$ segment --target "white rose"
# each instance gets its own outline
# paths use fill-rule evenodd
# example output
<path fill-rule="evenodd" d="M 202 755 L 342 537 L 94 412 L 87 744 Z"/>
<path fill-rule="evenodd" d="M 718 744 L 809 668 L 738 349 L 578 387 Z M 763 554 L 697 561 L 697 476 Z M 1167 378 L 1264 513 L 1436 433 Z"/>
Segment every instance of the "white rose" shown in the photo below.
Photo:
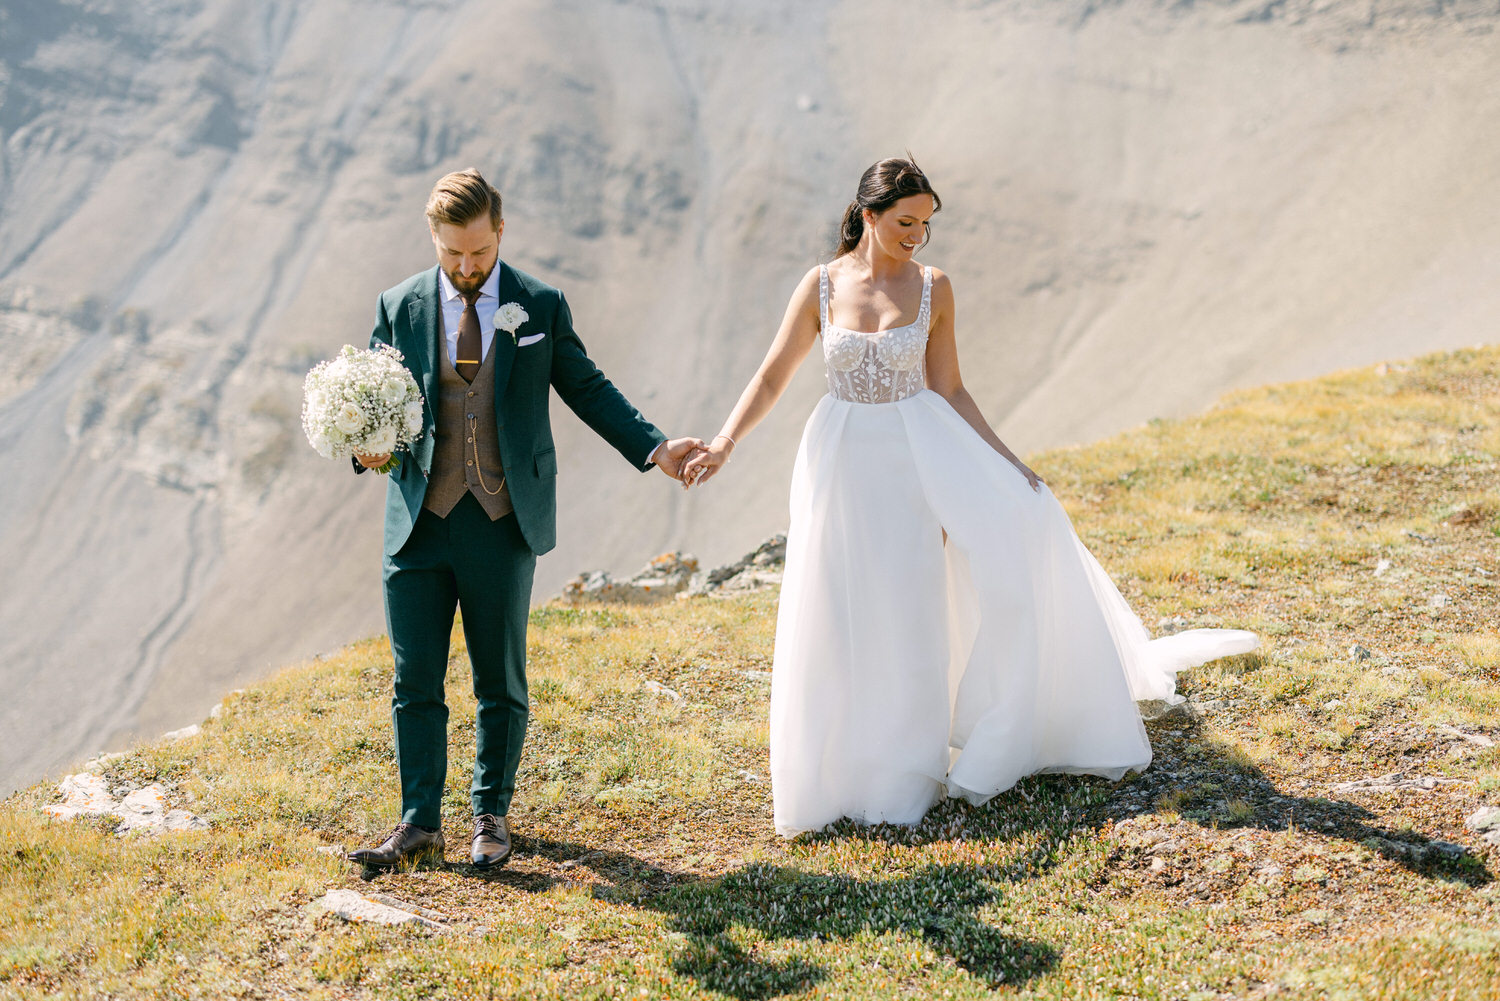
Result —
<path fill-rule="evenodd" d="M 321 432 L 314 435 L 311 443 L 317 452 L 325 458 L 333 458 L 333 444 L 326 433 Z"/>
<path fill-rule="evenodd" d="M 405 380 L 395 373 L 386 378 L 380 392 L 383 402 L 394 405 L 402 402 L 406 395 L 406 387 Z"/>
<path fill-rule="evenodd" d="M 517 302 L 509 302 L 497 308 L 494 318 L 495 329 L 502 330 L 512 334 L 523 324 L 529 320 L 529 316 L 523 307 Z"/>
<path fill-rule="evenodd" d="M 334 425 L 338 430 L 347 434 L 355 434 L 364 428 L 366 423 L 364 415 L 358 406 L 351 402 L 342 404 L 334 416 Z"/>
<path fill-rule="evenodd" d="M 423 422 L 423 410 L 420 403 L 414 401 L 406 404 L 404 411 L 404 416 L 408 435 L 415 436 L 422 430 Z"/>
<path fill-rule="evenodd" d="M 394 428 L 388 426 L 380 429 L 365 440 L 363 452 L 369 455 L 379 455 L 393 452 L 396 445 L 397 434 Z"/>

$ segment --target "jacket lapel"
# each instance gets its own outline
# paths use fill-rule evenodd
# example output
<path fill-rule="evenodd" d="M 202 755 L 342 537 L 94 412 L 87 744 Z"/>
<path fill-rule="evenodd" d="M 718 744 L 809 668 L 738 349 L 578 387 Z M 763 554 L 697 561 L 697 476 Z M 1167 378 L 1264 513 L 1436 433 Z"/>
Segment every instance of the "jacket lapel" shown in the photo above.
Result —
<path fill-rule="evenodd" d="M 504 398 L 516 351 L 516 342 L 506 330 L 495 329 L 491 350 L 494 361 L 494 391 L 497 413 Z M 502 259 L 496 264 L 500 271 L 497 286 L 497 307 L 516 301 L 524 308 L 529 305 L 529 298 L 510 267 Z"/>
<path fill-rule="evenodd" d="M 442 349 L 442 330 L 437 271 L 435 266 L 417 287 L 416 293 L 408 305 L 409 322 L 418 348 L 416 361 L 421 370 L 421 380 L 430 420 L 435 425 L 436 415 L 435 402 L 438 380 L 438 362 Z"/>

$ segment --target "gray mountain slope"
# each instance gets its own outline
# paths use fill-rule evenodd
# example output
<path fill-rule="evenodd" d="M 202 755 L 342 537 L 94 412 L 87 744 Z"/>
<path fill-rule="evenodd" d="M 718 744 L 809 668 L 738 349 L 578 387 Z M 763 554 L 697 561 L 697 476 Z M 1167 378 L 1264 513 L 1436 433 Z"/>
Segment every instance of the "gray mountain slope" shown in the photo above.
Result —
<path fill-rule="evenodd" d="M 0 5 L 0 562 L 0 785 L 10 789 L 126 739 L 191 722 L 230 686 L 382 626 L 378 584 L 381 484 L 318 459 L 300 438 L 301 375 L 343 343 L 365 342 L 377 292 L 432 262 L 420 206 L 437 175 L 477 164 L 507 196 L 505 257 L 566 290 L 590 353 L 647 415 L 670 433 L 712 435 L 766 348 L 797 279 L 830 252 L 836 221 L 868 162 L 910 148 L 945 198 L 924 258 L 954 278 L 965 381 L 1006 438 L 1023 453 L 1202 408 L 1226 389 L 1492 339 L 1499 298 L 1500 4 L 1376 2 L 681 2 L 272 2 L 268 0 L 5 0 Z M 800 428 L 822 385 L 816 360 L 710 490 L 684 495 L 658 474 L 638 475 L 559 407 L 561 546 L 538 567 L 539 597 L 584 567 L 632 568 L 669 547 L 723 563 L 784 526 L 787 482 Z"/>

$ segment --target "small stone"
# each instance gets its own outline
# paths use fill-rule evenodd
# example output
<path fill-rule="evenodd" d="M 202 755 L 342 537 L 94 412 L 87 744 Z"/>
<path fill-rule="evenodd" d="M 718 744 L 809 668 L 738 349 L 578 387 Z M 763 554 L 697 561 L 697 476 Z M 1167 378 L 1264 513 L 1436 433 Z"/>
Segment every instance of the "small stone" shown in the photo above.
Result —
<path fill-rule="evenodd" d="M 315 847 L 315 851 L 320 854 L 343 858 L 346 854 L 346 848 L 342 845 L 323 845 Z"/>
<path fill-rule="evenodd" d="M 200 725 L 196 724 L 192 724 L 188 726 L 180 729 L 167 732 L 163 734 L 163 739 L 171 741 L 176 741 L 189 738 L 198 735 L 201 731 Z"/>
<path fill-rule="evenodd" d="M 1171 705 L 1163 700 L 1143 700 L 1138 703 L 1143 720 L 1150 722 L 1159 722 L 1180 725 L 1191 723 L 1201 718 L 1202 713 L 1192 701 L 1184 700 Z"/>
<path fill-rule="evenodd" d="M 1477 810 L 1465 819 L 1465 828 L 1481 832 L 1494 831 L 1500 831 L 1500 807 L 1486 806 Z"/>
<path fill-rule="evenodd" d="M 682 702 L 682 696 L 674 690 L 654 680 L 647 680 L 642 684 L 645 689 L 667 697 L 674 701 Z"/>
<path fill-rule="evenodd" d="M 349 922 L 388 925 L 414 924 L 432 931 L 443 932 L 450 930 L 446 925 L 399 906 L 373 899 L 354 890 L 336 888 L 311 903 L 313 909 L 333 914 Z"/>
<path fill-rule="evenodd" d="M 1434 727 L 1437 732 L 1446 735 L 1456 737 L 1480 749 L 1490 748 L 1496 746 L 1496 741 L 1486 735 L 1467 731 L 1455 726 L 1440 723 Z"/>
<path fill-rule="evenodd" d="M 100 772 L 109 764 L 126 756 L 128 752 L 112 752 L 101 754 L 85 763 L 83 767 L 85 772 Z"/>
<path fill-rule="evenodd" d="M 1154 857 L 1150 864 L 1150 872 L 1154 874 L 1160 873 L 1167 868 L 1167 861 L 1159 857 Z"/>
<path fill-rule="evenodd" d="M 1392 564 L 1389 559 L 1378 559 L 1374 574 L 1377 577 L 1381 577 L 1391 568 Z"/>
<path fill-rule="evenodd" d="M 1372 652 L 1367 648 L 1356 643 L 1349 648 L 1349 655 L 1359 662 L 1371 660 L 1372 656 Z"/>
<path fill-rule="evenodd" d="M 1337 783 L 1332 787 L 1332 791 L 1339 793 L 1379 791 L 1417 791 L 1430 792 L 1441 786 L 1462 783 L 1466 780 L 1435 776 L 1407 776 L 1403 773 L 1392 773 L 1384 776 L 1371 777 Z"/>
<path fill-rule="evenodd" d="M 1438 593 L 1431 596 L 1428 601 L 1429 608 L 1436 609 L 1440 609 L 1446 607 L 1452 600 L 1445 594 Z"/>

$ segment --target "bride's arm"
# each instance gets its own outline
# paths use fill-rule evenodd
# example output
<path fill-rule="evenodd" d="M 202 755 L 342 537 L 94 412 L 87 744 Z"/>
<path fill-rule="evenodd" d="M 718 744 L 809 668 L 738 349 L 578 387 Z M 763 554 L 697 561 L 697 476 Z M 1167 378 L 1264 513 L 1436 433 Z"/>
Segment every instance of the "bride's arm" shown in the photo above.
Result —
<path fill-rule="evenodd" d="M 1023 474 L 1035 491 L 1042 479 L 1013 453 L 990 426 L 962 382 L 956 349 L 954 296 L 951 282 L 945 274 L 934 268 L 932 295 L 932 322 L 929 332 L 926 361 L 928 387 L 945 398 L 953 408 L 984 440 Z"/>
<path fill-rule="evenodd" d="M 684 486 L 704 483 L 726 462 L 736 443 L 764 419 L 784 392 L 800 364 L 804 361 L 816 340 L 819 324 L 819 268 L 813 268 L 800 281 L 790 300 L 776 337 L 754 376 L 750 380 L 720 432 L 705 450 L 685 464 L 682 471 Z"/>

